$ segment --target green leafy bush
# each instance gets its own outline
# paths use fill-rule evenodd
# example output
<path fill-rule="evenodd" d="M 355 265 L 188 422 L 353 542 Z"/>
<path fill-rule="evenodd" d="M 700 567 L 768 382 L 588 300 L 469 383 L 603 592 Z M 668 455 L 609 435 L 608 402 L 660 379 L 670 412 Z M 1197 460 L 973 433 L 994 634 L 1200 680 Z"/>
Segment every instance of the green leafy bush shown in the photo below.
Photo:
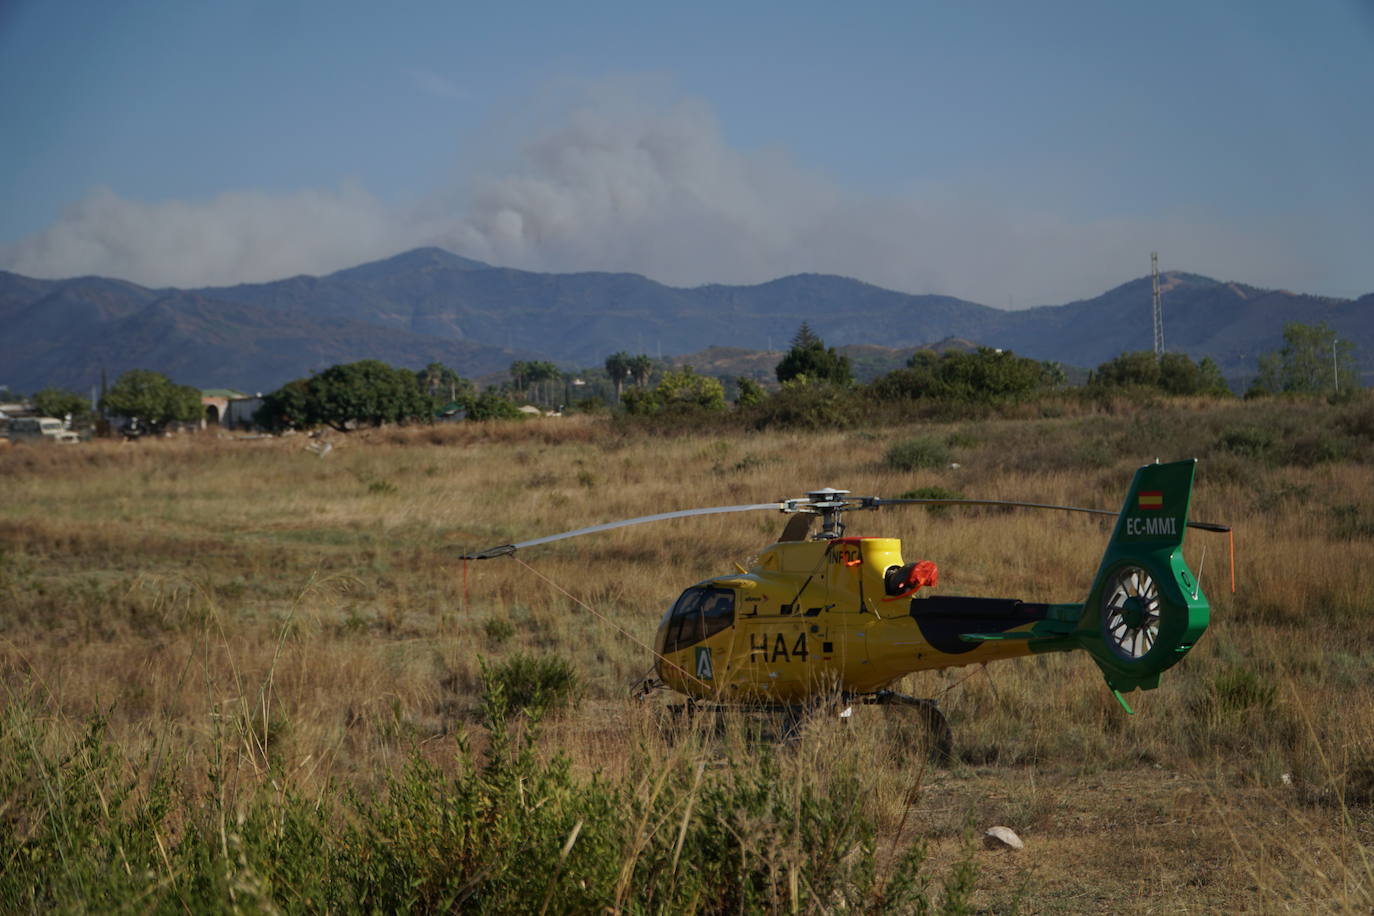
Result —
<path fill-rule="evenodd" d="M 806 384 L 788 384 L 748 412 L 749 423 L 756 429 L 778 428 L 813 429 L 848 429 L 863 422 L 868 412 L 868 405 L 850 389 L 836 385 L 817 382 Z"/>
<path fill-rule="evenodd" d="M 1091 377 L 1089 387 L 1093 389 L 1150 389 L 1172 395 L 1205 395 L 1219 397 L 1230 397 L 1231 393 L 1216 363 L 1209 357 L 1205 357 L 1196 364 L 1184 353 L 1164 353 L 1157 356 L 1153 351 L 1136 351 L 1122 354 L 1098 367 Z"/>
<path fill-rule="evenodd" d="M 623 778 L 576 776 L 566 755 L 539 753 L 537 714 L 516 732 L 510 728 L 500 685 L 486 672 L 486 739 L 479 755 L 460 737 L 449 766 L 418 750 L 378 791 L 303 792 L 284 771 L 255 785 L 228 776 L 219 761 L 233 753 L 232 737 L 218 734 L 204 791 L 182 790 L 164 764 L 126 761 L 110 743 L 99 719 L 75 742 L 44 732 L 46 726 L 21 703 L 11 704 L 0 721 L 0 862 L 0 897 L 7 910 L 23 912 L 257 912 L 704 913 L 774 912 L 967 913 L 976 886 L 971 849 L 951 867 L 939 889 L 933 888 L 922 843 L 899 843 L 890 857 L 880 856 L 865 785 L 854 775 L 839 774 L 824 787 L 790 773 L 768 748 L 708 767 L 706 758 L 683 754 L 661 763 L 636 762 Z"/>
<path fill-rule="evenodd" d="M 469 404 L 467 418 L 473 421 L 514 419 L 522 419 L 524 416 L 510 399 L 495 391 L 488 390 L 475 398 Z"/>
<path fill-rule="evenodd" d="M 938 355 L 928 350 L 917 351 L 909 360 L 906 368 L 894 371 L 874 381 L 868 390 L 880 402 L 925 398 L 969 404 L 995 405 L 1020 402 L 1063 385 L 1064 374 L 1061 366 L 1016 356 L 1012 351 L 981 347 L 972 352 L 950 351 Z"/>
<path fill-rule="evenodd" d="M 1239 426 L 1226 430 L 1218 439 L 1215 446 L 1221 450 L 1252 459 L 1268 461 L 1272 458 L 1277 442 L 1277 437 L 1271 429 L 1258 426 Z"/>
<path fill-rule="evenodd" d="M 1306 467 L 1343 460 L 1349 454 L 1349 447 L 1343 439 L 1324 430 L 1315 430 L 1293 441 L 1288 453 L 1289 462 Z"/>
<path fill-rule="evenodd" d="M 201 419 L 204 413 L 199 390 L 193 387 L 176 384 L 160 373 L 150 370 L 134 369 L 122 373 L 100 402 L 101 409 L 127 418 L 140 420 L 155 432 L 176 421 L 189 422 Z"/>
<path fill-rule="evenodd" d="M 511 638 L 515 632 L 515 627 L 510 621 L 504 618 L 488 618 L 483 627 L 486 638 L 496 645 L 502 644 Z"/>
<path fill-rule="evenodd" d="M 895 444 L 887 450 L 884 460 L 887 465 L 895 470 L 907 472 L 920 469 L 933 469 L 946 467 L 951 461 L 951 454 L 947 446 L 939 440 L 929 436 L 912 438 Z"/>
<path fill-rule="evenodd" d="M 722 410 L 725 405 L 724 389 L 720 380 L 710 376 L 697 374 L 689 365 L 679 370 L 666 372 L 654 390 L 657 402 L 664 408 L 687 408 L 711 410 Z"/>
<path fill-rule="evenodd" d="M 563 709 L 574 703 L 579 698 L 580 688 L 576 672 L 563 657 L 517 654 L 493 665 L 486 680 L 486 694 L 483 702 L 492 703 L 499 698 L 508 709 L 549 711 Z"/>

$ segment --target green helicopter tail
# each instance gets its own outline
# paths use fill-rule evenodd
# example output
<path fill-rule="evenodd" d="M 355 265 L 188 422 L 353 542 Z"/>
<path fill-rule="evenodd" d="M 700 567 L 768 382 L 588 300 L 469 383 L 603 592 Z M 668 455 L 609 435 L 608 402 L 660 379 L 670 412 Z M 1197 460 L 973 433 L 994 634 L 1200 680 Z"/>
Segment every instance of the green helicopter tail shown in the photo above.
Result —
<path fill-rule="evenodd" d="M 1159 674 L 1181 660 L 1207 629 L 1211 610 L 1196 577 L 1180 555 L 1186 530 L 1196 459 L 1171 463 L 1148 465 L 1137 470 L 1074 633 L 1078 645 L 1091 655 L 1119 700 L 1123 692 L 1158 687 Z"/>

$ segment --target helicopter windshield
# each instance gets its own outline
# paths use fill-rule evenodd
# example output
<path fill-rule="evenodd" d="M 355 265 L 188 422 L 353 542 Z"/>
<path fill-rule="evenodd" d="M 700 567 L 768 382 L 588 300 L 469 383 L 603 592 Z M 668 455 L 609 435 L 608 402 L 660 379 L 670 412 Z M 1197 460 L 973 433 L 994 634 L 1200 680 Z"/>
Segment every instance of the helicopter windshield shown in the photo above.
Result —
<path fill-rule="evenodd" d="M 699 642 L 717 633 L 733 624 L 735 599 L 733 590 L 723 588 L 698 588 L 688 588 L 680 597 L 671 612 L 664 648 L 665 653 L 679 650 Z"/>

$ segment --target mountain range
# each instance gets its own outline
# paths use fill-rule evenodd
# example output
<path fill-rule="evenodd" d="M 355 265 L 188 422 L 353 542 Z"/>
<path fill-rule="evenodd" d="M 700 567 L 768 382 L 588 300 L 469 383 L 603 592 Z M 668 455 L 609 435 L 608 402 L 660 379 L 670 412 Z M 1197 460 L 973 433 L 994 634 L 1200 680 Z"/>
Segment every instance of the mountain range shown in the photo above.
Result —
<path fill-rule="evenodd" d="M 759 350 L 782 350 L 803 320 L 830 345 L 872 345 L 903 350 L 954 337 L 1072 366 L 1093 367 L 1125 351 L 1152 348 L 1151 279 L 1135 279 L 1092 299 L 1010 312 L 947 296 L 905 294 L 836 275 L 800 274 L 755 285 L 672 288 L 635 274 L 594 272 L 555 274 L 496 267 L 435 248 L 422 248 L 320 277 L 299 276 L 268 283 L 193 289 L 152 289 L 100 276 L 46 281 L 0 271 L 0 384 L 22 393 L 51 385 L 83 391 L 130 368 L 155 369 L 183 384 L 261 392 L 334 364 L 370 357 L 413 369 L 438 360 L 473 378 L 505 370 L 514 359 L 548 359 L 570 368 L 597 366 L 615 350 L 675 357 L 718 345 Z M 1280 347 L 1284 322 L 1325 323 L 1354 343 L 1365 375 L 1374 363 L 1374 293 L 1355 300 L 1297 294 L 1174 272 L 1160 275 L 1166 349 L 1214 358 L 1231 380 L 1253 374 L 1257 356 Z"/>

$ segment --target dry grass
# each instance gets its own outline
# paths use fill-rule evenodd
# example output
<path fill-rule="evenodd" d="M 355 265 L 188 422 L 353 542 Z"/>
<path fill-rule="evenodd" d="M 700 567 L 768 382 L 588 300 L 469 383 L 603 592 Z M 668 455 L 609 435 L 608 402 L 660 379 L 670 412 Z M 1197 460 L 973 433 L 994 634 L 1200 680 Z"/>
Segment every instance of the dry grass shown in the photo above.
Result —
<path fill-rule="evenodd" d="M 1367 405 L 1226 405 L 1198 402 L 1158 405 L 1123 402 L 997 419 L 830 433 L 721 433 L 652 437 L 593 418 L 388 430 L 339 438 L 324 459 L 304 449 L 305 439 L 245 440 L 186 439 L 0 452 L 0 665 L 5 703 L 38 710 L 54 748 L 102 714 L 124 758 L 173 760 L 188 792 L 205 788 L 206 760 L 231 748 L 224 764 L 237 787 L 283 778 L 315 797 L 339 783 L 375 789 L 416 749 L 440 762 L 455 732 L 483 741 L 476 724 L 481 660 L 520 652 L 568 657 L 585 687 L 581 704 L 544 725 L 543 749 L 568 753 L 576 771 L 628 779 L 640 761 L 671 768 L 751 749 L 706 735 L 664 743 L 651 710 L 625 696 L 652 660 L 641 647 L 681 587 L 749 559 L 778 533 L 782 519 L 764 514 L 699 518 L 570 541 L 465 568 L 456 553 L 598 522 L 685 507 L 771 500 L 823 485 L 885 495 L 933 485 L 972 495 L 1116 508 L 1134 467 L 1155 458 L 1201 457 L 1193 517 L 1236 525 L 1238 593 L 1231 596 L 1224 538 L 1191 534 L 1186 551 L 1213 603 L 1213 626 L 1199 648 L 1124 717 L 1085 658 L 1050 656 L 909 678 L 907 692 L 940 697 L 954 725 L 960 761 L 940 771 L 891 761 L 871 726 L 809 734 L 783 758 L 784 776 L 822 789 L 856 773 L 885 843 L 927 837 L 936 863 L 956 862 L 967 832 L 1003 822 L 1021 832 L 1029 848 L 1017 856 L 980 853 L 978 904 L 993 912 L 1368 912 L 1374 896 L 1374 428 Z M 889 512 L 854 518 L 851 532 L 900 535 L 908 555 L 939 562 L 943 591 L 1080 601 L 1106 538 L 1105 522 L 983 510 L 957 516 Z M 891 442 L 917 433 L 947 442 L 959 467 L 897 474 L 882 459 Z M 1268 445 L 1227 431 L 1273 429 Z"/>

